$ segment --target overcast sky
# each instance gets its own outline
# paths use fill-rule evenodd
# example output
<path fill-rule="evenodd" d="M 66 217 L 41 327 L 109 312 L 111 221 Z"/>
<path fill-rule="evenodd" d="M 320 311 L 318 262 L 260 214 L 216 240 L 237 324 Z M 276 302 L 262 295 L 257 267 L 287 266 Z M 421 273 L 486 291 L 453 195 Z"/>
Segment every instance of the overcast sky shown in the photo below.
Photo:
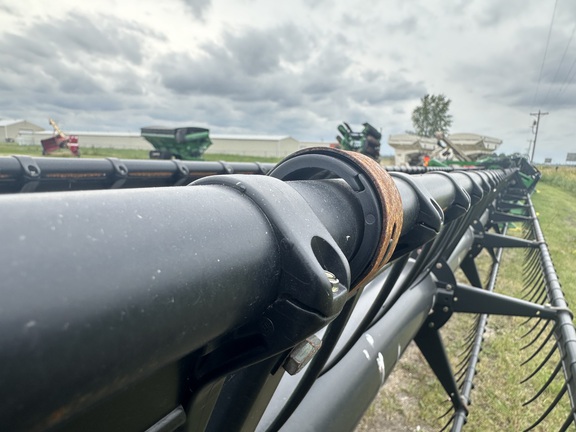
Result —
<path fill-rule="evenodd" d="M 471 132 L 503 139 L 502 152 L 527 152 L 529 138 L 533 138 L 531 112 L 550 112 L 541 120 L 535 160 L 551 157 L 557 163 L 565 160 L 567 152 L 576 152 L 576 37 L 572 40 L 576 22 L 576 1 L 557 0 L 553 27 L 549 31 L 556 0 L 409 0 L 352 1 L 348 0 L 186 0 L 140 1 L 101 0 L 97 2 L 9 0 L 0 3 L 0 118 L 23 118 L 49 129 L 48 116 L 56 119 L 64 130 L 121 131 L 138 132 L 142 126 L 182 124 L 209 127 L 213 133 L 286 134 L 302 140 L 333 142 L 339 121 L 359 124 L 368 121 L 386 136 L 411 130 L 411 113 L 423 95 L 443 93 L 452 100 L 451 111 L 455 120 L 450 132 Z M 385 144 L 382 152 L 393 153 Z"/>

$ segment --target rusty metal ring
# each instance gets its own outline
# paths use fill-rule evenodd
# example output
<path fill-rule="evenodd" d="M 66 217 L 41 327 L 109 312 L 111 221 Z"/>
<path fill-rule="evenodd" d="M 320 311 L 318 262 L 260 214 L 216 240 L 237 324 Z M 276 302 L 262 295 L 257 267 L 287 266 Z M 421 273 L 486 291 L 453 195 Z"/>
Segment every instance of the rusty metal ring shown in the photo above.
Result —
<path fill-rule="evenodd" d="M 362 154 L 354 152 L 344 152 L 346 156 L 358 164 L 371 181 L 373 186 L 378 194 L 381 206 L 383 227 L 377 250 L 364 278 L 359 283 L 359 285 L 370 281 L 382 266 L 388 262 L 393 253 L 401 233 L 403 221 L 403 208 L 400 194 L 391 176 L 374 160 Z"/>
<path fill-rule="evenodd" d="M 392 178 L 377 162 L 362 154 L 330 148 L 321 147 L 304 149 L 297 152 L 285 159 L 271 171 L 270 175 L 285 180 L 306 180 L 302 177 L 309 174 L 314 179 L 318 169 L 330 171 L 338 176 L 338 170 L 335 163 L 332 171 L 330 164 L 322 164 L 322 166 L 314 166 L 311 158 L 305 158 L 311 165 L 297 164 L 295 160 L 299 158 L 304 162 L 303 156 L 312 156 L 316 155 L 330 157 L 333 161 L 343 163 L 354 172 L 363 175 L 372 191 L 378 210 L 378 216 L 381 220 L 376 222 L 382 227 L 377 234 L 377 238 L 369 238 L 370 245 L 365 245 L 373 250 L 372 254 L 364 262 L 360 273 L 354 277 L 353 289 L 362 286 L 371 280 L 388 261 L 392 255 L 399 239 L 402 230 L 403 216 L 403 209 L 400 194 Z M 339 176 L 351 186 L 352 181 L 344 176 Z M 301 172 L 295 173 L 295 167 Z M 374 216 L 364 214 L 368 217 Z"/>

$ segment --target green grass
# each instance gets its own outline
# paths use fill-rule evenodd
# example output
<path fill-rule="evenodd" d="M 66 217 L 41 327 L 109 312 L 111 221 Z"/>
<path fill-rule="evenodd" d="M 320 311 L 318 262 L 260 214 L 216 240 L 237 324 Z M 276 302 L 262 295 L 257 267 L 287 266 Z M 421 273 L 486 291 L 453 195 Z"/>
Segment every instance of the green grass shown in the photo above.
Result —
<path fill-rule="evenodd" d="M 576 166 L 560 166 L 556 167 L 550 166 L 540 166 L 539 168 L 543 175 L 540 183 L 553 185 L 567 192 L 572 194 L 572 197 L 576 197 Z"/>
<path fill-rule="evenodd" d="M 107 148 L 81 147 L 80 150 L 82 158 L 98 158 L 113 157 L 121 159 L 149 159 L 149 150 L 143 150 L 123 149 Z M 205 154 L 203 160 L 210 161 L 249 162 L 257 162 L 276 163 L 280 161 L 280 158 L 250 156 L 222 154 Z M 21 146 L 14 143 L 0 143 L 0 156 L 23 155 L 42 157 L 42 147 L 38 145 Z M 49 155 L 51 157 L 75 157 L 67 150 L 63 149 L 55 152 Z"/>
<path fill-rule="evenodd" d="M 86 158 L 98 158 L 113 157 L 121 159 L 149 159 L 149 150 L 143 150 L 85 147 L 80 148 L 81 157 Z M 205 161 L 249 162 L 278 163 L 283 158 L 224 154 L 209 153 L 205 153 L 203 157 Z M 42 157 L 42 147 L 39 145 L 30 145 L 22 146 L 15 143 L 6 143 L 0 142 L 0 156 L 23 155 Z M 67 150 L 63 149 L 55 152 L 49 155 L 51 157 L 75 157 Z M 383 156 L 381 162 L 384 166 L 393 164 L 394 160 L 394 156 Z"/>

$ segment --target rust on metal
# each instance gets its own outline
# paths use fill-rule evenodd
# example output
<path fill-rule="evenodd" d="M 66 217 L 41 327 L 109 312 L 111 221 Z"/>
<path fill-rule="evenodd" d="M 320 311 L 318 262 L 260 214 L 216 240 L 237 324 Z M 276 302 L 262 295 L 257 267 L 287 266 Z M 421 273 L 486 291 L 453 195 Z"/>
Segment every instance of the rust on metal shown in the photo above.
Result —
<path fill-rule="evenodd" d="M 403 208 L 400 194 L 392 178 L 381 166 L 381 165 L 369 157 L 357 152 L 345 151 L 341 151 L 345 156 L 361 168 L 368 178 L 378 195 L 382 217 L 382 230 L 377 248 L 371 261 L 357 285 L 358 287 L 370 281 L 375 275 L 389 260 L 394 250 L 399 239 L 402 228 L 403 218 Z"/>

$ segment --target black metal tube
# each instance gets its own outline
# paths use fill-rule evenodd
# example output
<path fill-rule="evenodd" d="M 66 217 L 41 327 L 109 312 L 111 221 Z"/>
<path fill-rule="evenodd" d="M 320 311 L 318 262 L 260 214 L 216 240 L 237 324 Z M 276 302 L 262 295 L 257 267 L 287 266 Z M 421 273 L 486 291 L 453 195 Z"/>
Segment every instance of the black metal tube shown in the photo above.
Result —
<path fill-rule="evenodd" d="M 279 248 L 269 222 L 254 204 L 230 188 L 191 187 L 179 188 L 44 194 L 37 196 L 21 195 L 0 197 L 3 222 L 0 226 L 1 259 L 0 350 L 0 417 L 6 426 L 6 419 L 34 420 L 50 414 L 49 408 L 91 402 L 90 398 L 100 397 L 194 350 L 253 317 L 269 306 L 274 299 L 279 267 Z"/>
<path fill-rule="evenodd" d="M 19 156 L 0 157 L 0 193 L 43 191 L 76 190 L 145 187 L 160 187 L 186 184 L 204 176 L 220 174 L 265 174 L 275 165 L 270 163 L 198 161 L 164 160 L 121 160 L 113 158 L 89 159 L 77 159 Z"/>

